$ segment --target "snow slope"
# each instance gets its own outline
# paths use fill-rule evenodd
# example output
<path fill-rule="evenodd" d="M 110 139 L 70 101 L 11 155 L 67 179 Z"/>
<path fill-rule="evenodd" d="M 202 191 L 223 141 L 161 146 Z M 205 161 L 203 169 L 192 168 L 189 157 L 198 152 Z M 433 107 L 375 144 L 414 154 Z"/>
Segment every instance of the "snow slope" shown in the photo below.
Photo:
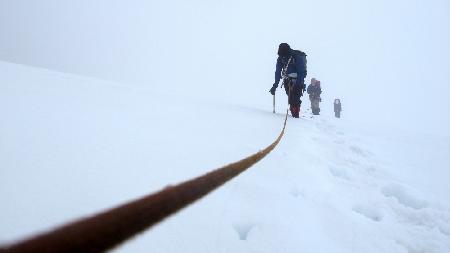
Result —
<path fill-rule="evenodd" d="M 149 89 L 13 64 L 0 62 L 0 242 L 7 243 L 42 230 L 152 192 L 249 155 L 271 143 L 280 131 L 285 107 L 285 94 L 277 93 L 277 114 L 271 114 L 271 97 L 266 90 L 256 93 L 251 87 L 243 86 L 236 90 L 215 92 L 207 88 L 178 90 L 163 84 Z M 363 129 L 345 116 L 347 109 L 343 103 L 343 119 L 332 118 L 332 94 L 327 94 L 325 89 L 321 115 L 311 119 L 305 100 L 301 119 L 288 119 L 286 134 L 277 148 L 257 165 L 202 200 L 115 250 L 121 252 L 280 252 L 450 252 L 450 208 L 445 200 L 449 194 L 450 142 L 448 133 L 431 135 L 381 132 L 375 127 Z"/>

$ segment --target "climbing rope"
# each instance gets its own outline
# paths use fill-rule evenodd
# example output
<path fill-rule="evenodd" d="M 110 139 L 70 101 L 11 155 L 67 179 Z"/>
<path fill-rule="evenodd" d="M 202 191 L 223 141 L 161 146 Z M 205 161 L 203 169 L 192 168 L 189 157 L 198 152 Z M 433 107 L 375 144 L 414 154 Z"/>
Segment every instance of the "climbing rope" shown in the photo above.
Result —
<path fill-rule="evenodd" d="M 198 177 L 173 186 L 167 187 L 160 191 L 86 218 L 81 219 L 50 231 L 11 245 L 0 246 L 0 253 L 52 253 L 59 252 L 70 253 L 95 253 L 110 250 L 141 232 L 191 204 L 206 195 L 255 164 L 273 150 L 283 137 L 286 126 L 288 114 L 287 109 L 282 130 L 276 140 L 264 149 L 241 160 L 217 169 Z"/>

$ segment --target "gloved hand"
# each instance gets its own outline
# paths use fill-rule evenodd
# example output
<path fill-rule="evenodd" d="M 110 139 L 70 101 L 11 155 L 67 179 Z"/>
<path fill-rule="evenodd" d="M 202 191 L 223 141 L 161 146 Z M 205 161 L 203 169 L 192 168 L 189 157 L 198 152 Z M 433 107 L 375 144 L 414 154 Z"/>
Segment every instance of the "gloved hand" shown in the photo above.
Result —
<path fill-rule="evenodd" d="M 273 84 L 272 88 L 268 91 L 273 95 L 275 95 L 276 88 L 279 86 L 277 84 Z"/>

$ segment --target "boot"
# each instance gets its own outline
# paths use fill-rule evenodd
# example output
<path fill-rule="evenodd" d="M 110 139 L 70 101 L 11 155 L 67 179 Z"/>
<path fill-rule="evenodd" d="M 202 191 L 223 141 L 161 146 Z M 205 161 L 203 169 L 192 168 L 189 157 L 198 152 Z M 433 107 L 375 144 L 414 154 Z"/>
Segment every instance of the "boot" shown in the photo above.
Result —
<path fill-rule="evenodd" d="M 297 106 L 290 105 L 290 109 L 291 113 L 294 118 L 299 118 L 299 114 L 300 108 L 301 107 Z"/>
<path fill-rule="evenodd" d="M 300 108 L 300 106 L 296 106 L 295 108 L 296 114 L 294 117 L 297 118 L 299 118 Z"/>
<path fill-rule="evenodd" d="M 312 112 L 314 116 L 315 115 L 319 115 L 319 110 L 317 108 L 313 108 Z"/>

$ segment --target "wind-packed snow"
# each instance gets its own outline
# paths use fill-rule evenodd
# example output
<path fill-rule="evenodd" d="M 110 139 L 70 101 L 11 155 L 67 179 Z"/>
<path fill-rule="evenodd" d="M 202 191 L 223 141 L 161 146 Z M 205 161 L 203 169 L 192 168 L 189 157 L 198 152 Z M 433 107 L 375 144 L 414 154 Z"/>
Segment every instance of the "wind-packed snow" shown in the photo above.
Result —
<path fill-rule="evenodd" d="M 240 86 L 232 92 L 215 92 L 207 88 L 181 90 L 162 85 L 146 88 L 8 63 L 0 62 L 0 243 L 8 243 L 72 220 L 147 194 L 247 156 L 270 144 L 281 131 L 287 98 L 279 89 L 277 95 L 277 114 L 272 114 L 272 99 L 266 90 L 254 93 L 254 84 Z M 448 133 L 420 134 L 380 131 L 375 126 L 363 128 L 347 117 L 345 99 L 341 119 L 333 118 L 333 94 L 329 94 L 325 85 L 321 115 L 312 117 L 305 97 L 300 119 L 289 118 L 285 135 L 275 150 L 253 167 L 205 198 L 116 249 L 115 252 L 386 252 L 450 252 L 450 207 L 448 203 L 450 171 L 450 141 Z"/>
<path fill-rule="evenodd" d="M 283 41 L 308 55 L 308 83 L 313 76 L 322 82 L 321 116 L 312 117 L 305 97 L 300 119 L 289 118 L 284 138 L 273 152 L 249 170 L 200 201 L 116 249 L 120 252 L 369 252 L 450 253 L 450 206 L 447 199 L 450 193 L 450 2 L 446 0 L 309 1 L 297 0 L 258 1 L 226 0 L 157 1 L 69 0 L 1 0 L 0 6 L 0 244 L 12 242 L 70 221 L 154 192 L 170 184 L 176 184 L 252 154 L 273 142 L 281 130 L 286 108 L 286 96 L 280 88 L 277 92 L 277 114 L 272 114 L 272 96 L 267 92 L 273 83 L 277 46 Z M 343 110 L 341 120 L 333 117 L 333 101 L 341 98 Z"/>

